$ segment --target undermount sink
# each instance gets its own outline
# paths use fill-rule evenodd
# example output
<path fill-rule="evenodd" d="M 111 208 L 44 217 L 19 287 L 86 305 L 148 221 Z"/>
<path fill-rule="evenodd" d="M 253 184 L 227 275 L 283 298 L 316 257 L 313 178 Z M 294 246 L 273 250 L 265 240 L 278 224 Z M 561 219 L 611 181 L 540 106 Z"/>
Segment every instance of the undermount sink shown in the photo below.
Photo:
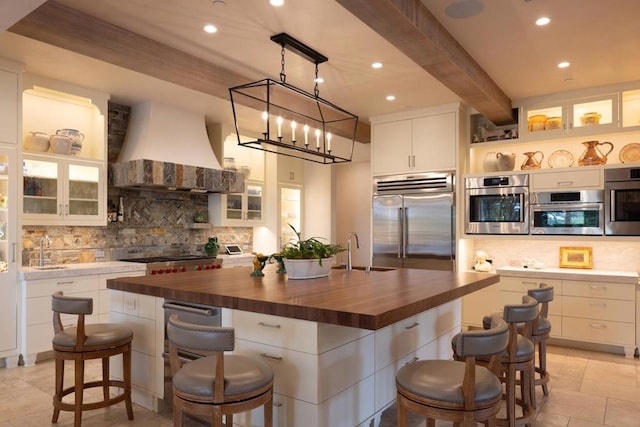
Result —
<path fill-rule="evenodd" d="M 380 272 L 396 270 L 396 268 L 388 267 L 380 267 L 372 266 L 368 268 L 371 271 L 382 271 Z M 368 267 L 362 266 L 352 266 L 352 270 L 359 270 L 366 271 Z M 346 265 L 344 264 L 340 264 L 342 265 L 333 266 L 332 269 L 346 269 Z"/>
<path fill-rule="evenodd" d="M 65 269 L 68 267 L 64 266 L 35 266 L 37 267 L 32 267 L 33 269 L 38 270 L 58 270 Z"/>

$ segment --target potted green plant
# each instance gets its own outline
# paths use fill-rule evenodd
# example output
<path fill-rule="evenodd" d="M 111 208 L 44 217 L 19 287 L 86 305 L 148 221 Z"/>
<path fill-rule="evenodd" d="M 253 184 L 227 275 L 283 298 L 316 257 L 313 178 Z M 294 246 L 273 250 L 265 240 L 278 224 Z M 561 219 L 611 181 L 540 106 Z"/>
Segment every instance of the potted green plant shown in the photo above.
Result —
<path fill-rule="evenodd" d="M 323 277 L 327 276 L 333 262 L 333 256 L 345 250 L 339 245 L 324 243 L 317 237 L 311 237 L 306 239 L 302 239 L 301 235 L 290 223 L 289 225 L 296 235 L 298 239 L 293 239 L 285 245 L 277 255 L 283 259 L 284 267 L 290 279 L 297 279 Z"/>
<path fill-rule="evenodd" d="M 206 253 L 208 257 L 213 257 L 217 256 L 219 249 L 220 246 L 218 242 L 218 238 L 214 236 L 213 237 L 209 237 L 207 243 L 205 243 L 204 248 Z"/>

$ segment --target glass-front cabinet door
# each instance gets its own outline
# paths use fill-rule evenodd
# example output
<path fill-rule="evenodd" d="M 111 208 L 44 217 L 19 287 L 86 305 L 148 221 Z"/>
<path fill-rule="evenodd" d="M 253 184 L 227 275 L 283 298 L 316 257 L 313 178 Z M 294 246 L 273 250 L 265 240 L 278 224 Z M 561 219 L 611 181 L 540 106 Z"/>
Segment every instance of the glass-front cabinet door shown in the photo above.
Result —
<path fill-rule="evenodd" d="M 58 224 L 62 223 L 86 225 L 104 225 L 106 218 L 106 211 L 104 207 L 104 192 L 100 189 L 103 182 L 104 166 L 101 162 L 96 162 L 62 158 L 50 156 L 39 156 L 25 155 L 23 163 L 23 211 L 25 224 Z"/>
<path fill-rule="evenodd" d="M 569 104 L 569 111 L 570 123 L 569 132 L 577 134 L 591 134 L 612 131 L 617 127 L 618 109 L 618 98 L 617 93 L 593 98 L 573 100 Z"/>
<path fill-rule="evenodd" d="M 282 247 L 292 241 L 299 240 L 291 226 L 292 226 L 299 232 L 301 232 L 302 220 L 302 186 L 296 185 L 282 184 L 279 186 L 280 200 L 280 219 L 279 223 L 280 237 L 280 246 Z"/>
<path fill-rule="evenodd" d="M 225 223 L 232 223 L 237 222 L 246 225 L 255 225 L 261 223 L 263 219 L 263 190 L 264 184 L 257 182 L 245 181 L 245 193 L 226 194 Z"/>
<path fill-rule="evenodd" d="M 16 250 L 16 241 L 18 233 L 17 224 L 17 180 L 20 173 L 16 170 L 17 160 L 17 152 L 15 147 L 10 147 L 4 144 L 0 144 L 0 300 L 4 303 L 0 312 L 0 356 L 10 356 L 17 348 L 18 327 L 17 314 L 17 272 L 18 266 Z"/>
<path fill-rule="evenodd" d="M 627 128 L 640 127 L 640 89 L 635 90 L 622 91 L 622 127 Z"/>

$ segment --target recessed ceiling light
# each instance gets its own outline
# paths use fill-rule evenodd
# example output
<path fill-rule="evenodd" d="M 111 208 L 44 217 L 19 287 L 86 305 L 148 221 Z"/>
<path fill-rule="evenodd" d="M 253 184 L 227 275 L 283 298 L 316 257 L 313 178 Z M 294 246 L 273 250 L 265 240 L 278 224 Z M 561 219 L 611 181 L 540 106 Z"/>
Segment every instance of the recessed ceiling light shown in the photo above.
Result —
<path fill-rule="evenodd" d="M 387 95 L 386 98 L 387 101 L 392 101 L 396 99 L 397 98 L 393 95 Z"/>
<path fill-rule="evenodd" d="M 216 26 L 215 26 L 211 24 L 206 24 L 208 25 L 205 25 L 203 29 L 204 29 L 205 32 L 212 34 L 212 33 L 216 33 L 218 31 Z"/>
<path fill-rule="evenodd" d="M 474 16 L 482 12 L 484 6 L 482 0 L 457 0 L 446 7 L 445 12 L 447 16 L 451 18 L 458 19 L 466 18 Z"/>
<path fill-rule="evenodd" d="M 561 62 L 557 65 L 559 69 L 560 68 L 566 68 L 570 66 L 570 62 L 566 61 L 562 61 L 564 62 Z"/>
<path fill-rule="evenodd" d="M 371 67 L 375 69 L 379 69 L 383 67 L 383 64 L 380 62 L 375 62 L 371 64 Z"/>
<path fill-rule="evenodd" d="M 282 6 L 284 4 L 284 0 L 270 0 L 270 4 L 277 7 Z"/>
<path fill-rule="evenodd" d="M 535 22 L 537 26 L 544 26 L 550 23 L 550 18 L 546 17 L 540 17 Z"/>

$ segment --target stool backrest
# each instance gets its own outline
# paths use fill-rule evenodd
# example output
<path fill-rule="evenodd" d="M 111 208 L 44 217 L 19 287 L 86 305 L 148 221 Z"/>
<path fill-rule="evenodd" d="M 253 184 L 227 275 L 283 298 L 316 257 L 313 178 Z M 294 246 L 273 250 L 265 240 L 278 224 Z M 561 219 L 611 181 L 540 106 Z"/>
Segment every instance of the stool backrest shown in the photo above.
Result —
<path fill-rule="evenodd" d="M 184 361 L 179 355 L 179 350 L 194 351 L 209 354 L 216 357 L 216 365 L 213 403 L 224 403 L 224 351 L 234 351 L 235 337 L 234 328 L 228 327 L 222 327 L 191 324 L 180 320 L 176 314 L 170 316 L 167 326 L 167 337 L 169 341 L 169 357 L 172 375 L 174 375 L 182 368 Z"/>
<path fill-rule="evenodd" d="M 508 324 L 498 316 L 491 316 L 489 322 L 489 329 L 479 329 L 462 332 L 456 336 L 457 341 L 455 346 L 457 354 L 461 357 L 468 357 L 489 356 L 501 353 L 506 349 L 509 337 L 509 331 Z"/>
<path fill-rule="evenodd" d="M 61 291 L 57 291 L 52 296 L 53 325 L 55 334 L 61 333 L 64 329 L 62 323 L 60 314 L 76 314 L 78 317 L 76 328 L 76 340 L 75 351 L 82 351 L 84 343 L 86 339 L 85 324 L 85 316 L 93 313 L 93 298 L 64 296 Z"/>
<path fill-rule="evenodd" d="M 518 342 L 518 335 L 522 335 L 523 339 L 530 340 L 532 333 L 534 320 L 537 320 L 539 303 L 535 298 L 525 294 L 522 298 L 522 304 L 509 304 L 504 306 L 503 317 L 505 321 L 509 324 L 509 343 L 507 347 L 508 357 L 508 361 L 511 363 L 515 362 L 516 358 Z M 518 327 L 520 323 L 522 328 L 519 334 Z M 533 344 L 531 341 L 531 346 L 533 349 Z"/>
<path fill-rule="evenodd" d="M 549 303 L 553 300 L 554 296 L 554 288 L 551 286 L 542 285 L 545 287 L 536 288 L 528 290 L 528 295 L 533 298 L 537 300 L 540 304 L 540 308 L 538 313 L 538 317 L 535 322 L 533 326 L 535 331 L 536 323 L 542 319 L 546 319 L 548 315 L 548 307 Z"/>

